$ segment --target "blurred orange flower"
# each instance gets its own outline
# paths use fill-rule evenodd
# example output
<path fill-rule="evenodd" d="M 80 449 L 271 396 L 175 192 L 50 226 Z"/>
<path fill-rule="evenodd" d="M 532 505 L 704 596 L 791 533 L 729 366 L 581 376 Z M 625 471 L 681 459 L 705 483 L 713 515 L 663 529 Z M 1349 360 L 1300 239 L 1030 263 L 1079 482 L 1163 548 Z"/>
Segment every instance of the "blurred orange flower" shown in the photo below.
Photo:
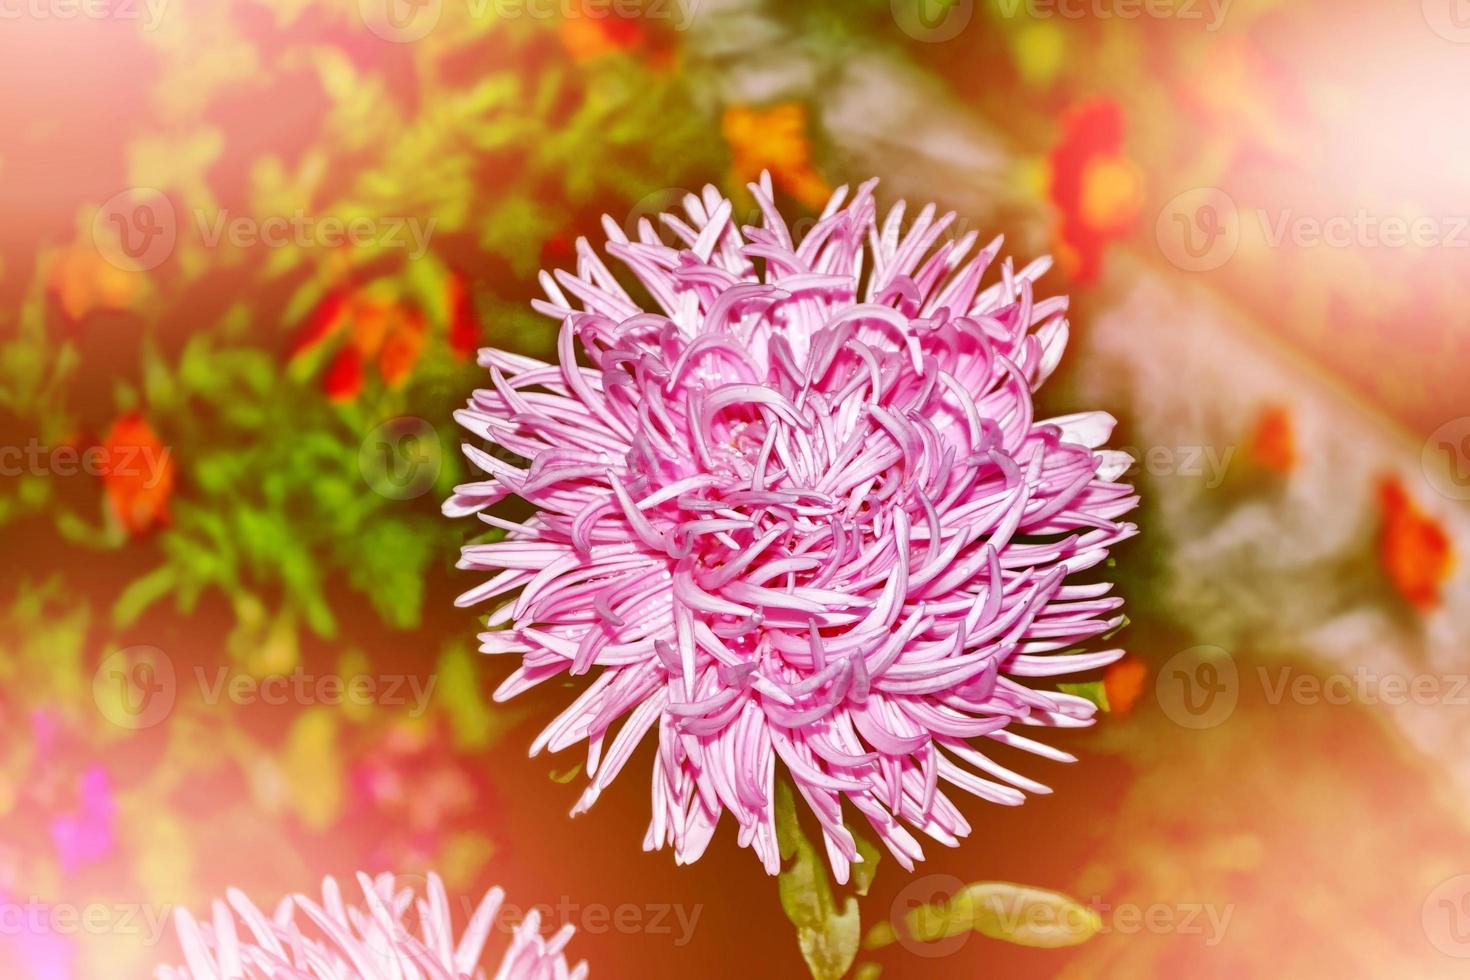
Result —
<path fill-rule="evenodd" d="M 112 425 L 102 444 L 107 462 L 102 476 L 106 498 L 112 515 L 130 535 L 139 535 L 168 522 L 167 505 L 174 486 L 174 466 L 170 450 L 162 444 L 155 431 L 139 412 L 133 411 L 120 416 Z"/>
<path fill-rule="evenodd" d="M 411 310 L 405 313 L 395 327 L 383 340 L 378 353 L 378 367 L 381 376 L 390 387 L 399 387 L 407 380 L 419 358 L 424 344 L 426 329 L 425 319 L 421 311 Z"/>
<path fill-rule="evenodd" d="M 587 62 L 610 54 L 634 51 L 645 45 L 647 33 L 639 18 L 620 16 L 604 9 L 600 11 L 584 9 L 579 11 L 572 11 L 558 24 L 558 34 L 563 45 L 576 62 Z"/>
<path fill-rule="evenodd" d="M 294 360 L 338 334 L 346 334 L 343 344 L 334 354 L 323 379 L 323 390 L 333 402 L 349 402 L 359 395 L 365 382 L 365 362 L 375 357 L 380 378 L 390 387 L 399 387 L 408 380 L 422 352 L 428 330 L 423 313 L 379 297 L 369 296 L 357 291 L 335 290 L 322 299 L 299 332 L 290 355 Z"/>
<path fill-rule="evenodd" d="M 722 121 L 722 132 L 732 151 L 732 178 L 735 183 L 742 184 L 757 179 L 763 170 L 769 170 L 776 186 L 810 209 L 821 210 L 831 193 L 831 187 L 812 165 L 805 106 L 795 103 L 784 103 L 764 109 L 741 106 L 727 108 Z"/>
<path fill-rule="evenodd" d="M 1121 715 L 1127 714 L 1135 705 L 1143 693 L 1148 672 L 1146 666 L 1140 661 L 1131 657 L 1126 657 L 1113 663 L 1106 669 L 1103 681 L 1110 712 Z"/>
<path fill-rule="evenodd" d="M 1448 536 L 1440 524 L 1421 510 L 1409 497 L 1401 482 L 1395 477 L 1386 477 L 1379 484 L 1380 527 L 1378 543 L 1379 559 L 1393 586 L 1410 605 L 1422 611 L 1435 607 L 1439 601 L 1439 589 L 1447 577 L 1451 566 L 1451 550 Z"/>
<path fill-rule="evenodd" d="M 1261 413 L 1257 420 L 1249 445 L 1249 458 L 1264 469 L 1283 475 L 1288 474 L 1295 467 L 1296 459 L 1294 430 L 1289 412 L 1281 406 L 1267 406 Z"/>
<path fill-rule="evenodd" d="M 55 298 L 64 314 L 73 321 L 79 321 L 95 310 L 128 308 L 137 292 L 136 275 L 109 263 L 95 248 L 78 244 L 70 246 L 58 254 L 52 263 L 48 275 L 47 290 Z"/>
<path fill-rule="evenodd" d="M 1103 251 L 1108 242 L 1125 236 L 1132 230 L 1142 205 L 1142 174 L 1125 153 L 1123 143 L 1125 122 L 1122 108 L 1111 99 L 1095 98 L 1074 107 L 1062 119 L 1062 138 L 1048 156 L 1048 191 L 1059 213 L 1057 234 L 1059 259 L 1078 282 L 1093 281 L 1100 270 Z"/>

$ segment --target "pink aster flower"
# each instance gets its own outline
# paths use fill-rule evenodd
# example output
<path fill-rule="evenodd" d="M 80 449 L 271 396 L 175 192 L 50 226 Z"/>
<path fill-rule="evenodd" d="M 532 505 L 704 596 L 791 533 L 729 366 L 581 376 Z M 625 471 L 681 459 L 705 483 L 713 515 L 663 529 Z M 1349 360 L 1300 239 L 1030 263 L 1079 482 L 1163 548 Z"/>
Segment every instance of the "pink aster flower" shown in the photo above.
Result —
<path fill-rule="evenodd" d="M 393 875 L 357 875 L 366 908 L 345 905 L 335 880 L 325 879 L 321 904 L 301 895 L 283 900 L 269 919 L 245 895 L 233 889 L 228 894 L 228 904 L 216 900 L 210 924 L 200 925 L 182 908 L 175 913 L 176 927 L 187 965 L 179 968 L 161 967 L 155 975 L 161 980 L 485 980 L 586 980 L 585 963 L 570 969 L 562 952 L 575 930 L 568 924 L 549 939 L 542 937 L 539 914 L 533 909 L 515 929 L 510 945 L 492 975 L 484 969 L 482 954 L 504 896 L 498 887 L 486 894 L 455 945 L 448 899 L 439 876 L 430 874 L 426 897 L 416 897 L 411 888 L 397 887 Z M 249 932 L 250 940 L 242 939 L 236 916 Z M 411 918 L 418 918 L 419 929 L 410 928 Z"/>
<path fill-rule="evenodd" d="M 737 228 L 731 203 L 711 188 L 683 200 L 687 217 L 661 216 L 681 247 L 663 245 L 646 219 L 633 242 L 608 218 L 606 250 L 642 287 L 633 293 L 581 239 L 575 273 L 541 274 L 548 299 L 533 306 L 560 323 L 558 365 L 488 348 L 479 355 L 491 378 L 456 419 L 499 452 L 464 447 L 486 479 L 461 486 L 444 507 L 450 516 L 478 513 L 504 538 L 465 547 L 460 566 L 494 573 L 458 603 L 496 602 L 480 649 L 522 658 L 495 696 L 506 700 L 554 677 L 593 673 L 583 692 L 537 739 L 531 752 L 587 742 L 590 783 L 573 812 L 589 808 L 651 732 L 657 741 L 647 850 L 671 844 L 680 863 L 698 859 L 726 810 L 769 871 L 780 869 L 772 807 L 779 766 L 822 822 L 827 852 L 840 881 L 858 855 L 841 809 L 850 800 L 906 869 L 924 855 L 909 827 L 952 847 L 970 828 L 941 785 L 1007 805 L 1048 788 L 991 760 L 982 747 L 991 742 L 1061 761 L 1072 758 L 1014 730 L 1088 725 L 1095 707 L 1084 698 L 1032 688 L 1025 680 L 1100 668 L 1122 652 L 1063 652 L 1120 624 L 1109 582 L 1068 582 L 1136 530 L 1117 519 L 1137 503 L 1130 487 L 1117 482 L 1130 458 L 1100 449 L 1114 424 L 1103 412 L 1036 420 L 1031 396 L 1058 364 L 1067 338 L 1066 298 L 1035 298 L 1032 284 L 1050 265 L 1044 258 L 981 288 L 1000 239 L 973 253 L 978 235 L 945 238 L 955 216 L 925 206 L 904 232 L 902 202 L 879 221 L 870 181 L 851 198 L 839 188 L 809 232 L 797 241 L 775 207 L 769 177 L 751 186 L 763 224 Z M 519 523 L 484 511 L 510 495 L 534 510 Z"/>

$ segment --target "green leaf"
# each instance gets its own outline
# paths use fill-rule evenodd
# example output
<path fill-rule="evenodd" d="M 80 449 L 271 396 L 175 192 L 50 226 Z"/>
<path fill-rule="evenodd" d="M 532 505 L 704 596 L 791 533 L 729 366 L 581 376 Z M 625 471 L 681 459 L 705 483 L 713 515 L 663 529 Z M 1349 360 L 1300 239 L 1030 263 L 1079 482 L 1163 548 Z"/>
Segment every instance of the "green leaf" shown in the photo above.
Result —
<path fill-rule="evenodd" d="M 902 920 L 902 927 L 910 938 L 923 942 L 931 942 L 973 931 L 989 937 L 1029 947 L 1052 948 L 1076 945 L 1087 940 L 1101 928 L 1101 919 L 1095 911 L 1060 893 L 1006 882 L 981 882 L 967 885 L 945 902 L 922 906 L 909 911 Z M 898 937 L 891 923 L 881 922 L 870 931 L 863 944 L 870 950 L 892 944 Z"/>
<path fill-rule="evenodd" d="M 1092 702 L 1103 712 L 1111 711 L 1104 683 L 1100 680 L 1080 683 L 1058 683 L 1058 689 L 1062 692 L 1082 697 Z"/>
<path fill-rule="evenodd" d="M 45 477 L 33 475 L 23 475 L 19 481 L 17 493 L 17 498 L 21 504 L 33 509 L 38 509 L 49 501 L 51 497 L 52 483 Z"/>
<path fill-rule="evenodd" d="M 789 920 L 797 926 L 799 946 L 814 980 L 837 980 L 846 975 L 856 957 L 860 941 L 860 915 L 856 898 L 849 897 L 839 912 L 836 906 L 821 856 L 799 827 L 793 795 L 788 785 L 782 782 L 777 785 L 775 811 L 776 834 L 784 865 L 778 879 L 781 902 Z"/>
<path fill-rule="evenodd" d="M 448 323 L 449 315 L 446 298 L 447 269 L 439 259 L 431 254 L 427 254 L 410 264 L 405 274 L 408 293 L 426 313 L 430 321 L 442 328 Z"/>
<path fill-rule="evenodd" d="M 107 547 L 111 544 L 106 537 L 106 529 L 89 523 L 73 511 L 59 511 L 55 517 L 55 524 L 58 534 L 69 543 L 94 549 Z M 34 507 L 27 507 L 27 510 L 34 510 Z"/>
<path fill-rule="evenodd" d="M 848 825 L 848 830 L 852 834 L 858 853 L 862 860 L 852 866 L 852 884 L 857 895 L 866 896 L 876 875 L 881 853 L 877 847 Z"/>
<path fill-rule="evenodd" d="M 164 565 L 131 582 L 114 603 L 111 614 L 114 627 L 126 628 L 134 623 L 149 607 L 169 593 L 175 586 L 177 577 L 175 568 L 170 565 Z"/>
<path fill-rule="evenodd" d="M 456 644 L 443 651 L 436 668 L 438 700 L 449 718 L 450 727 L 456 748 L 480 749 L 489 745 L 494 729 L 494 718 L 481 696 L 472 656 L 463 646 Z"/>
<path fill-rule="evenodd" d="M 385 517 L 357 530 L 344 548 L 350 570 L 347 580 L 354 588 L 366 594 L 383 620 L 391 626 L 410 630 L 418 625 L 421 616 L 425 574 L 441 542 L 437 535 L 441 528 Z"/>
<path fill-rule="evenodd" d="M 554 770 L 549 773 L 549 776 L 552 781 L 564 785 L 570 783 L 580 773 L 582 768 L 581 763 L 576 763 L 566 770 L 558 772 Z"/>
<path fill-rule="evenodd" d="M 829 914 L 818 928 L 798 928 L 798 939 L 803 956 L 815 980 L 839 980 L 844 977 L 855 959 L 860 944 L 860 914 L 856 897 L 848 897 L 842 912 Z"/>

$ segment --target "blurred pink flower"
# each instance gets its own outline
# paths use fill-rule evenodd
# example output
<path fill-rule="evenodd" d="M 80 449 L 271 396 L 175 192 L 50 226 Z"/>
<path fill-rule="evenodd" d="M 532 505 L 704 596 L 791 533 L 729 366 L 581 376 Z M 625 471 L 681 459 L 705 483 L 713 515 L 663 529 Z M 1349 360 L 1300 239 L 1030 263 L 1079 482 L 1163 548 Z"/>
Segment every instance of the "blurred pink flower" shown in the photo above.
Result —
<path fill-rule="evenodd" d="M 1095 707 L 1083 697 L 1034 689 L 1015 680 L 1089 670 L 1115 661 L 1122 651 L 1058 653 L 1119 625 L 1109 583 L 1066 584 L 1069 575 L 1097 565 L 1136 528 L 1116 520 L 1137 503 L 1129 486 L 1116 482 L 1131 460 L 1101 449 L 1114 424 L 1103 412 L 1035 420 L 1031 394 L 1056 368 L 1068 336 L 1065 297 L 1035 298 L 1032 284 L 1050 265 L 1041 259 L 980 289 L 1000 239 L 973 255 L 977 234 L 947 235 L 955 220 L 927 205 L 901 234 L 903 203 L 879 220 L 870 181 L 847 204 L 843 187 L 798 242 L 774 207 L 770 176 L 751 186 L 764 224 L 738 229 L 731 204 L 712 188 L 685 198 L 686 217 L 662 216 L 683 247 L 664 246 L 644 219 L 634 242 L 606 218 L 607 254 L 629 268 L 657 307 L 644 310 L 583 239 L 577 242 L 577 274 L 541 275 L 549 299 L 533 305 L 561 322 L 558 365 L 488 348 L 479 355 L 492 380 L 456 417 L 473 434 L 528 462 L 522 465 L 468 444 L 464 452 L 489 477 L 460 487 L 444 508 L 452 516 L 480 513 L 505 539 L 466 547 L 460 565 L 495 575 L 459 598 L 461 606 L 498 599 L 480 649 L 523 658 L 495 696 L 506 700 L 548 679 L 602 668 L 574 703 L 536 739 L 532 752 L 587 741 L 590 784 L 573 812 L 589 808 L 651 730 L 658 734 L 648 849 L 671 843 L 680 863 L 698 859 L 727 808 L 769 872 L 780 869 L 772 806 L 778 759 L 820 821 L 840 881 L 858 854 L 840 807 L 846 796 L 907 869 L 924 854 L 903 822 L 950 846 L 970 828 L 939 782 L 1005 805 L 1047 788 L 994 762 L 971 742 L 981 737 L 1060 761 L 1072 758 L 1009 729 L 1088 725 Z M 511 494 L 537 509 L 520 524 L 483 511 Z"/>
<path fill-rule="evenodd" d="M 45 920 L 49 907 L 35 900 L 0 892 L 0 908 L 6 909 L 8 924 L 0 933 L 0 974 L 10 980 L 69 980 L 76 975 L 75 968 L 77 946 L 75 938 L 53 931 Z"/>
<path fill-rule="evenodd" d="M 85 865 L 102 860 L 110 854 L 114 846 L 114 825 L 116 806 L 106 771 L 99 765 L 85 771 L 80 781 L 78 806 L 73 812 L 51 819 L 50 831 L 63 871 L 71 873 Z"/>
<path fill-rule="evenodd" d="M 498 827 L 500 806 L 487 780 L 452 748 L 445 727 L 393 723 L 384 731 L 371 752 L 353 766 L 351 782 L 355 797 L 354 811 L 363 826 L 371 825 L 374 842 L 369 863 L 386 867 L 430 864 L 445 840 L 462 828 L 473 827 L 479 839 L 487 842 Z"/>
<path fill-rule="evenodd" d="M 505 894 L 497 888 L 484 895 L 456 945 L 449 901 L 439 876 L 430 873 L 426 896 L 416 896 L 413 889 L 399 886 L 392 875 L 357 876 L 366 903 L 358 908 L 345 905 L 336 881 L 325 878 L 321 904 L 301 895 L 283 900 L 269 920 L 244 894 L 231 888 L 227 902 L 214 901 L 211 922 L 202 926 L 183 908 L 176 911 L 175 922 L 186 966 L 158 968 L 158 980 L 274 980 L 289 977 L 305 980 L 371 980 L 425 977 L 429 980 L 466 980 L 484 977 L 484 950 Z M 575 931 L 568 924 L 548 939 L 541 935 L 539 913 L 532 910 L 516 928 L 509 947 L 495 966 L 495 980 L 583 980 L 588 972 L 584 963 L 570 969 L 562 952 Z M 242 939 L 236 916 L 250 935 Z"/>

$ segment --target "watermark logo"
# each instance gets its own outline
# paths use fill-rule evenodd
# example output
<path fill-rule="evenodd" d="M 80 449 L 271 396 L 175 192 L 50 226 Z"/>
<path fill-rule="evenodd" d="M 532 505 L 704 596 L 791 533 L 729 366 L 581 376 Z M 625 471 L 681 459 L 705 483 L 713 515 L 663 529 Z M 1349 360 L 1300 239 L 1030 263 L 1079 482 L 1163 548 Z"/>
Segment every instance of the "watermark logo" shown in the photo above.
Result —
<path fill-rule="evenodd" d="M 1436 949 L 1448 956 L 1458 958 L 1470 958 L 1470 874 L 1463 874 L 1444 881 L 1428 895 L 1421 910 L 1421 921 L 1426 937 Z"/>
<path fill-rule="evenodd" d="M 1470 0 L 1422 0 L 1422 12 L 1425 20 L 1432 31 L 1440 37 L 1453 43 L 1465 44 L 1470 42 Z"/>
<path fill-rule="evenodd" d="M 1157 700 L 1167 717 L 1182 727 L 1199 730 L 1217 727 L 1232 715 L 1237 705 L 1240 689 L 1239 672 L 1233 659 L 1227 651 L 1216 646 L 1201 645 L 1176 653 L 1159 669 L 1155 684 Z"/>
<path fill-rule="evenodd" d="M 360 472 L 368 486 L 381 496 L 394 500 L 408 500 L 422 495 L 434 485 L 442 465 L 442 449 L 437 431 L 426 419 L 410 416 L 402 416 L 385 421 L 371 430 L 361 444 L 358 459 Z"/>
<path fill-rule="evenodd" d="M 177 219 L 171 202 L 158 190 L 145 187 L 125 189 L 104 202 L 93 219 L 91 231 L 95 247 L 108 262 L 126 271 L 139 272 L 156 268 L 172 254 L 178 235 Z"/>
<path fill-rule="evenodd" d="M 93 695 L 100 712 L 112 723 L 126 729 L 141 730 L 155 726 L 170 715 L 175 702 L 177 690 L 176 674 L 171 659 L 155 646 L 131 646 L 118 651 L 103 660 L 93 677 Z"/>
<path fill-rule="evenodd" d="M 890 921 L 900 945 L 914 955 L 925 958 L 942 958 L 956 953 L 967 944 L 972 934 L 968 929 L 949 935 L 921 939 L 911 934 L 908 924 L 914 915 L 921 914 L 925 908 L 941 908 L 965 888 L 965 883 L 956 876 L 945 874 L 921 876 L 912 880 L 897 894 L 891 907 Z"/>
<path fill-rule="evenodd" d="M 1172 198 L 1160 212 L 1155 229 L 1157 243 L 1168 261 L 1182 270 L 1194 272 L 1209 271 L 1223 266 L 1235 254 L 1240 238 L 1240 221 L 1234 200 L 1219 188 L 1206 187 L 1188 190 Z"/>
<path fill-rule="evenodd" d="M 396 961 L 405 976 L 413 976 L 417 969 L 417 963 L 411 951 L 414 944 L 429 941 L 424 932 L 420 902 L 431 902 L 429 881 L 425 876 L 414 873 L 393 875 L 393 890 L 386 900 L 392 929 L 384 929 L 382 917 L 374 916 L 366 925 L 364 943 L 371 952 L 373 962 L 385 962 Z M 466 922 L 474 910 L 466 909 Z"/>
<path fill-rule="evenodd" d="M 1424 445 L 1421 457 L 1421 466 L 1426 479 L 1434 490 L 1447 498 L 1457 500 L 1470 500 L 1470 415 L 1449 421 L 1435 430 Z"/>
<path fill-rule="evenodd" d="M 421 39 L 429 34 L 437 25 L 442 14 L 443 0 L 358 0 L 359 11 L 365 25 L 372 33 L 386 41 L 398 43 L 410 43 Z"/>
<path fill-rule="evenodd" d="M 924 42 L 936 43 L 951 40 L 967 28 L 974 16 L 974 0 L 890 0 L 892 16 L 901 30 L 912 38 Z"/>
<path fill-rule="evenodd" d="M 681 203 L 691 195 L 689 191 L 675 187 L 657 189 L 639 199 L 629 211 L 622 225 L 623 233 L 633 242 L 640 241 L 640 225 L 646 218 L 659 241 L 669 244 L 674 240 L 672 232 L 659 218 L 664 213 L 678 214 L 682 210 Z"/>

